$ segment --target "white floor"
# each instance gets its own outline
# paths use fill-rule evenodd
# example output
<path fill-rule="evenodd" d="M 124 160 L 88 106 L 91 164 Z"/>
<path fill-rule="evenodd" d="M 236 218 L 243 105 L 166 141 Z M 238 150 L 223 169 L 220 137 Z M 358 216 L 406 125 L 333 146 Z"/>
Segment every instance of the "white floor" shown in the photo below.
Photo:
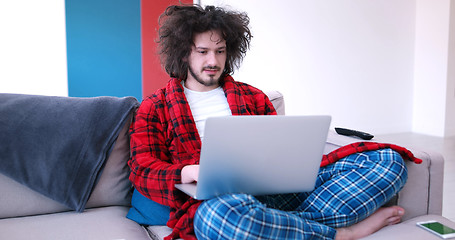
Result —
<path fill-rule="evenodd" d="M 416 147 L 436 151 L 442 154 L 445 160 L 444 165 L 444 179 L 443 212 L 443 216 L 455 222 L 455 137 L 446 137 L 446 138 L 430 136 L 413 133 L 401 133 L 399 134 L 380 135 L 376 138 L 380 138 L 382 142 L 387 142 L 406 147 Z"/>

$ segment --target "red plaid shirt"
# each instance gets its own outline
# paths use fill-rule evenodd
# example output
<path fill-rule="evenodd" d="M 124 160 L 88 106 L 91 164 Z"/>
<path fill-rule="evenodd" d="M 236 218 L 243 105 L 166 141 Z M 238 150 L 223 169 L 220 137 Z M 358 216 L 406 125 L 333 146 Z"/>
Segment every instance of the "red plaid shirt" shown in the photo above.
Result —
<path fill-rule="evenodd" d="M 165 88 L 159 90 L 154 94 L 143 101 L 136 114 L 135 119 L 131 127 L 131 158 L 128 164 L 132 170 L 130 178 L 136 189 L 145 196 L 161 204 L 170 206 L 171 210 L 170 220 L 166 224 L 174 230 L 167 240 L 180 237 L 186 239 L 195 239 L 193 225 L 193 219 L 200 202 L 189 197 L 178 190 L 173 186 L 177 183 L 181 183 L 181 171 L 184 166 L 199 163 L 201 142 L 188 104 L 180 80 L 176 79 L 171 79 Z M 235 81 L 228 75 L 222 83 L 231 110 L 233 115 L 276 115 L 272 104 L 264 93 L 257 89 L 246 84 Z M 383 148 L 392 148 L 404 157 L 418 163 L 422 161 L 414 157 L 412 153 L 406 149 L 395 145 L 370 142 L 360 142 L 345 146 L 323 156 L 321 166 L 325 166 L 335 162 L 340 159 L 354 153 L 375 150 Z"/>
<path fill-rule="evenodd" d="M 177 183 L 181 183 L 181 171 L 184 166 L 199 163 L 201 141 L 181 84 L 179 79 L 171 79 L 165 88 L 159 90 L 154 94 L 144 100 L 138 110 L 131 128 L 131 157 L 129 164 L 131 170 L 130 179 L 137 190 L 145 196 L 161 204 L 170 206 L 171 210 L 170 220 L 166 224 L 174 230 L 168 238 L 176 238 L 195 239 L 193 228 L 193 219 L 200 202 L 189 197 L 178 190 L 173 186 Z M 222 82 L 222 87 L 226 95 L 231 111 L 233 115 L 275 115 L 276 111 L 267 96 L 261 91 L 244 83 L 236 82 L 228 75 Z"/>
<path fill-rule="evenodd" d="M 385 143 L 369 142 L 356 142 L 358 143 L 353 143 L 339 148 L 323 156 L 320 167 L 323 167 L 336 162 L 337 161 L 352 154 L 361 152 L 372 151 L 382 149 L 389 148 L 395 151 L 400 154 L 403 159 L 409 160 L 417 164 L 421 164 L 422 160 L 414 156 L 412 152 L 407 149 L 397 145 Z"/>

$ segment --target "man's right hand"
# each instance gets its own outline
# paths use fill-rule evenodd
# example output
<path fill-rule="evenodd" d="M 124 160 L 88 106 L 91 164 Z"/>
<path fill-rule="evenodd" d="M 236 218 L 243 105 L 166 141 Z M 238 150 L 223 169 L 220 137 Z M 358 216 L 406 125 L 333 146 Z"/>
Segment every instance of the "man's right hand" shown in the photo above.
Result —
<path fill-rule="evenodd" d="M 183 168 L 181 172 L 181 179 L 182 183 L 186 183 L 197 182 L 199 173 L 199 165 L 188 165 L 184 167 Z"/>

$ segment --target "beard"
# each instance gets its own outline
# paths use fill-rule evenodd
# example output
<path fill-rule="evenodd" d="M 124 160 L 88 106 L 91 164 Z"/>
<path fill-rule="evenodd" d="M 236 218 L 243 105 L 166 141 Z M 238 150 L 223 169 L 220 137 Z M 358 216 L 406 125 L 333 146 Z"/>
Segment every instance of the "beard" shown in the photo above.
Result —
<path fill-rule="evenodd" d="M 204 80 L 200 74 L 196 74 L 194 70 L 193 70 L 191 66 L 189 66 L 189 71 L 192 77 L 199 83 L 203 85 L 208 87 L 218 85 L 223 74 L 219 75 L 221 76 L 217 78 L 213 75 L 209 75 L 210 78 L 209 79 L 204 81 Z M 209 67 L 204 67 L 203 70 L 208 69 L 220 70 L 220 68 L 215 66 L 207 66 Z"/>

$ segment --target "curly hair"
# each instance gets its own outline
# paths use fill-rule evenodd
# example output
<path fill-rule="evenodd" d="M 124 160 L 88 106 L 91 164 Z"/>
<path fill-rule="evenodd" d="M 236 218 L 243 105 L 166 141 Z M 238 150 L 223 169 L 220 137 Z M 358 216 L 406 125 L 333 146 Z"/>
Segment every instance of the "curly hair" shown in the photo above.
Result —
<path fill-rule="evenodd" d="M 227 57 L 225 67 L 223 74 L 232 74 L 234 69 L 238 69 L 249 47 L 252 36 L 249 27 L 249 18 L 246 13 L 227 11 L 221 8 L 212 6 L 206 6 L 205 9 L 198 5 L 182 6 L 174 6 L 168 7 L 159 19 L 160 27 L 158 31 L 158 37 L 157 41 L 159 48 L 159 54 L 161 59 L 161 63 L 164 67 L 167 73 L 172 77 L 186 80 L 188 72 L 189 64 L 185 59 L 188 59 L 194 44 L 193 39 L 195 34 L 201 33 L 212 30 L 216 30 L 221 32 L 223 38 L 226 42 L 226 51 Z"/>

